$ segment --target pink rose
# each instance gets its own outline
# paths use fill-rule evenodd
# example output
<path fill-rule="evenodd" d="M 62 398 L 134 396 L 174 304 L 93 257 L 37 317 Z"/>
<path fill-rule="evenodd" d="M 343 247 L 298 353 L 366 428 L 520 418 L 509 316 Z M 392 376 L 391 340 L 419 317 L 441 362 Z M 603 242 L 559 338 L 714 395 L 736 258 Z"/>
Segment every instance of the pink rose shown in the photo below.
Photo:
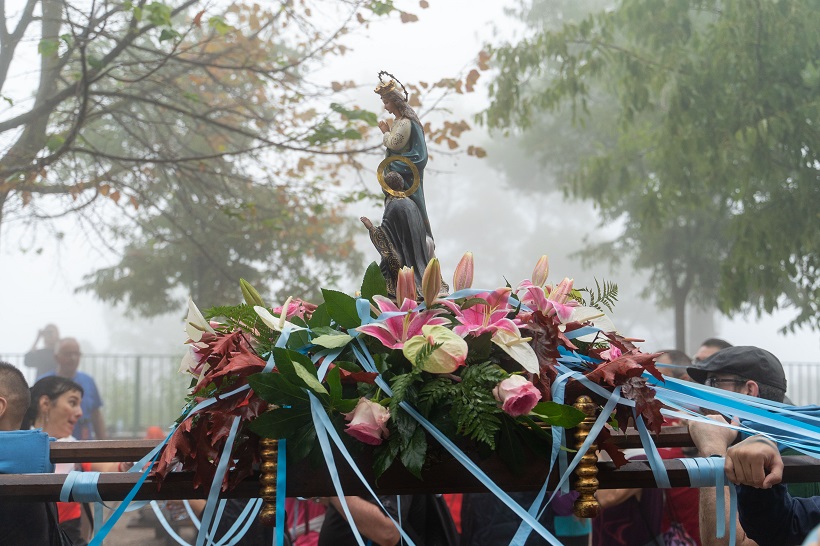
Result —
<path fill-rule="evenodd" d="M 371 445 L 381 445 L 383 438 L 388 437 L 389 433 L 386 424 L 390 417 L 390 413 L 388 409 L 366 398 L 362 397 L 353 411 L 344 415 L 346 420 L 349 421 L 345 432 L 364 443 Z"/>
<path fill-rule="evenodd" d="M 528 414 L 541 398 L 541 393 L 530 381 L 520 375 L 513 375 L 508 378 L 500 382 L 493 390 L 493 394 L 496 399 L 501 402 L 503 411 L 514 417 Z"/>

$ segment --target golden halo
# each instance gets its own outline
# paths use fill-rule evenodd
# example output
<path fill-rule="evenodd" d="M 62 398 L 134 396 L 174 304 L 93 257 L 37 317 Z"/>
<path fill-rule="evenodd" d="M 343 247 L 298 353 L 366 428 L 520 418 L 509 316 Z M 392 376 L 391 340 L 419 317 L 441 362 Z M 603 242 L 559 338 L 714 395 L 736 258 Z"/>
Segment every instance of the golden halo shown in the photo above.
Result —
<path fill-rule="evenodd" d="M 377 168 L 377 177 L 380 184 L 384 190 L 391 195 L 398 198 L 409 197 L 416 192 L 420 184 L 420 175 L 417 167 L 406 157 L 399 155 L 390 156 L 381 161 Z M 394 161 L 399 161 L 404 163 L 409 166 L 413 176 L 413 182 L 410 188 L 406 191 L 398 191 L 394 190 L 387 185 L 384 176 L 384 172 L 387 166 Z"/>

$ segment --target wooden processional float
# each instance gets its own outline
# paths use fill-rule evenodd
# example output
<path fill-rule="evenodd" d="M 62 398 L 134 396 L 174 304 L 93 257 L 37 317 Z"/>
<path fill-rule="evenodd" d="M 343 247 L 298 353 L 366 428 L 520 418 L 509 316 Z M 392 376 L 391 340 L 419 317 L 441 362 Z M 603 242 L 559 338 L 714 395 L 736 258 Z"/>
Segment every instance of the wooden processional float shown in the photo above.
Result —
<path fill-rule="evenodd" d="M 593 445 L 576 469 L 573 487 L 580 495 L 575 505 L 575 513 L 580 517 L 594 517 L 599 509 L 593 493 L 598 489 L 635 488 L 652 488 L 657 486 L 647 461 L 633 461 L 616 470 L 612 462 L 599 462 Z M 454 459 L 431 465 L 423 470 L 423 480 L 418 480 L 400 465 L 395 465 L 385 472 L 374 487 L 377 494 L 450 493 L 486 492 L 485 488 Z M 126 462 L 140 459 L 159 443 L 155 440 L 105 440 L 51 443 L 51 459 L 53 463 L 76 462 Z M 223 498 L 263 498 L 265 504 L 259 516 L 264 523 L 272 525 L 275 515 L 277 440 L 264 439 L 262 443 L 262 463 L 260 472 L 223 494 Z M 57 501 L 67 475 L 54 474 L 0 474 L 0 499 L 21 501 Z M 542 459 L 529 461 L 526 472 L 514 473 L 495 456 L 476 463 L 503 489 L 509 491 L 538 490 L 547 478 L 547 463 Z M 136 493 L 135 500 L 159 500 L 205 498 L 209 492 L 206 487 L 193 488 L 193 472 L 171 472 L 159 488 L 153 478 L 149 477 Z M 327 470 L 304 463 L 288 466 L 287 496 L 314 497 L 336 495 Z M 131 491 L 140 477 L 140 473 L 102 473 L 98 481 L 98 489 L 101 499 L 108 501 L 121 501 Z M 820 466 L 814 458 L 807 456 L 784 456 L 783 482 L 820 482 Z M 658 447 L 686 447 L 692 445 L 686 426 L 665 427 L 655 440 Z M 683 464 L 678 459 L 663 460 L 673 487 L 690 487 L 689 476 Z M 345 493 L 352 495 L 367 495 L 366 491 L 350 469 L 340 466 L 338 470 Z M 642 447 L 637 430 L 631 428 L 622 432 L 612 431 L 612 440 L 619 449 Z M 583 442 L 594 419 L 591 415 L 573 431 L 577 447 Z M 575 405 L 584 411 L 595 410 L 589 398 L 581 396 Z M 366 477 L 372 479 L 367 460 L 362 460 L 359 465 Z M 559 477 L 555 471 L 550 477 L 551 489 L 557 484 Z"/>

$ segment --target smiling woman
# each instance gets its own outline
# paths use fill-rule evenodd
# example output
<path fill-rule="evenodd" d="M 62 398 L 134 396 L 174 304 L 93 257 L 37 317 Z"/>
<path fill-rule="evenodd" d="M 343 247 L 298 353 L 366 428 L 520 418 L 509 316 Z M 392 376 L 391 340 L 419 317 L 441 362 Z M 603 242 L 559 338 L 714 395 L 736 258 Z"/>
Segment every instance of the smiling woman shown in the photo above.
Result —
<path fill-rule="evenodd" d="M 83 388 L 73 381 L 59 376 L 49 376 L 41 379 L 31 387 L 31 404 L 23 420 L 21 429 L 40 428 L 50 436 L 62 440 L 71 441 L 76 439 L 71 435 L 75 425 L 82 415 L 81 405 L 83 394 Z M 67 503 L 57 502 L 59 524 L 70 537 L 74 544 L 87 544 L 81 533 L 81 508 L 79 503 Z M 91 464 L 60 463 L 55 466 L 55 473 L 66 474 L 73 470 L 91 470 Z"/>

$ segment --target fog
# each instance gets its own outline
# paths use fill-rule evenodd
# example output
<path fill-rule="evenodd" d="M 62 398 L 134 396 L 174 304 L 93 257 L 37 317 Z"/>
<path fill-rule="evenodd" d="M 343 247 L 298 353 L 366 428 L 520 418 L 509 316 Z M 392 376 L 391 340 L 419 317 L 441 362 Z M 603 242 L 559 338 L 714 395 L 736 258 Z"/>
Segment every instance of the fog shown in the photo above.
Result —
<path fill-rule="evenodd" d="M 585 269 L 572 255 L 583 247 L 585 240 L 599 241 L 615 237 L 620 226 L 601 226 L 590 203 L 566 202 L 559 192 L 514 190 L 502 157 L 492 155 L 503 147 L 476 124 L 453 155 L 434 149 L 424 178 L 428 208 L 445 279 L 465 251 L 473 251 L 476 264 L 475 287 L 493 288 L 527 278 L 540 255 L 550 255 L 550 279 L 556 281 L 566 276 L 574 278 L 577 286 L 590 285 L 594 278 L 617 282 L 621 292 L 613 318 L 621 333 L 645 339 L 645 351 L 673 347 L 672 309 L 656 309 L 652 302 L 638 298 L 646 279 L 626 267 L 613 269 L 603 262 Z M 74 293 L 84 274 L 113 263 L 117 257 L 89 240 L 87 234 L 68 218 L 57 224 L 66 237 L 58 238 L 47 232 L 38 233 L 35 244 L 21 240 L 25 232 L 13 224 L 3 225 L 0 234 L 0 354 L 21 353 L 29 350 L 41 326 L 54 322 L 64 336 L 77 336 L 85 352 L 146 353 L 180 353 L 185 336 L 181 330 L 185 309 L 151 320 L 128 320 L 124 308 L 101 304 L 90 295 Z M 484 42 L 516 34 L 516 24 L 503 15 L 504 2 L 475 3 L 464 0 L 433 0 L 429 9 L 416 9 L 421 21 L 411 24 L 391 23 L 374 27 L 351 40 L 352 50 L 320 75 L 330 81 L 342 78 L 372 84 L 362 91 L 362 103 L 375 111 L 379 99 L 372 93 L 378 70 L 387 70 L 406 82 L 431 81 L 457 74 L 474 59 Z M 805 330 L 785 336 L 777 332 L 791 317 L 786 312 L 766 317 L 716 317 L 712 324 L 711 313 L 698 317 L 686 350 L 693 353 L 700 339 L 717 335 L 736 345 L 755 345 L 768 349 L 785 361 L 820 361 L 820 341 L 816 332 Z M 456 96 L 445 105 L 456 119 L 469 118 L 487 105 L 485 72 L 478 93 Z M 348 207 L 351 217 L 368 216 L 375 220 L 382 215 L 379 208 L 366 203 Z M 537 166 L 519 157 L 515 176 L 532 176 L 537 188 Z M 358 243 L 369 262 L 379 258 L 363 231 Z M 491 155 L 483 160 L 466 156 L 468 144 L 484 146 Z M 337 289 L 354 292 L 358 279 L 350 279 Z M 30 84 L 37 81 L 31 73 L 26 81 Z M 242 298 L 237 283 L 237 303 Z"/>

